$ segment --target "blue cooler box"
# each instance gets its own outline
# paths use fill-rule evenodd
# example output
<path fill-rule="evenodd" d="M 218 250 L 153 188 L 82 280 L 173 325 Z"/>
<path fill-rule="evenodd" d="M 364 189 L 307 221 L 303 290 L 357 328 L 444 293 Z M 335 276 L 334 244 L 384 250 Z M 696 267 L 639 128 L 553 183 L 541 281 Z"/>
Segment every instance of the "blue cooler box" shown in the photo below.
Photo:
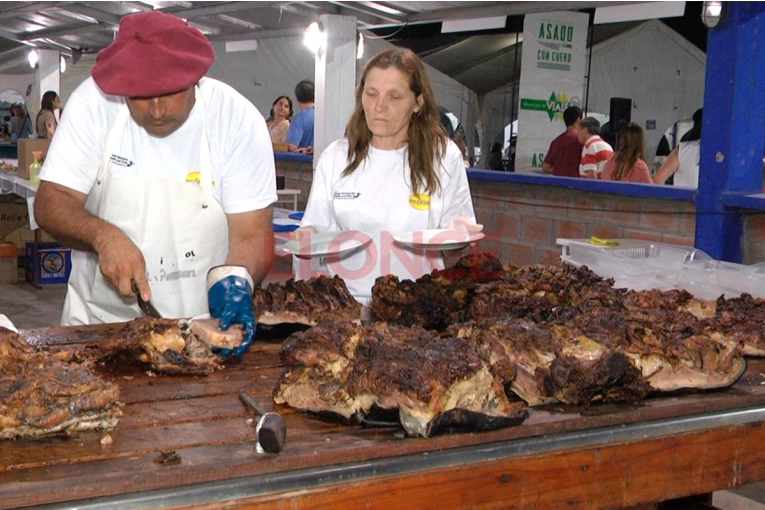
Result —
<path fill-rule="evenodd" d="M 50 284 L 67 283 L 71 269 L 71 250 L 68 248 L 63 248 L 60 244 L 52 242 L 25 242 L 25 272 L 26 280 L 35 284 L 43 285 Z"/>

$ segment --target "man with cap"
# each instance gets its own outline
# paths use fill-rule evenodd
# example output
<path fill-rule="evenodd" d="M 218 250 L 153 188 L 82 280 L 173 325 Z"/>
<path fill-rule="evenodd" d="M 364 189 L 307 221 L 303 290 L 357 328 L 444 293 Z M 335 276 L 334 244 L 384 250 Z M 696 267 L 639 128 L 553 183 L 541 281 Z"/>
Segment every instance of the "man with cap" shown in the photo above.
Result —
<path fill-rule="evenodd" d="M 98 54 L 90 77 L 73 92 L 46 157 L 34 210 L 38 225 L 72 249 L 72 266 L 62 318 L 63 325 L 121 322 L 140 316 L 134 289 L 168 318 L 193 317 L 207 312 L 220 319 L 221 330 L 240 322 L 247 333 L 237 356 L 250 345 L 255 327 L 251 301 L 254 284 L 259 284 L 273 260 L 272 203 L 277 200 L 271 140 L 263 117 L 249 101 L 227 85 L 204 76 L 214 59 L 214 50 L 203 34 L 179 18 L 156 11 L 123 16 L 114 42 Z"/>

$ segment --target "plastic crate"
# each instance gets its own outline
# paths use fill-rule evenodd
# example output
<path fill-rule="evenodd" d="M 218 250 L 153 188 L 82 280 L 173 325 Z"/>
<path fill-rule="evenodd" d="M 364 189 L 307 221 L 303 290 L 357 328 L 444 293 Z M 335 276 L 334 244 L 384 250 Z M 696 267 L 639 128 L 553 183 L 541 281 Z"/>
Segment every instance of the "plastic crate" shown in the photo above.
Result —
<path fill-rule="evenodd" d="M 720 262 L 716 274 L 718 282 L 731 295 L 737 296 L 743 293 L 747 293 L 755 297 L 765 298 L 765 262 L 760 263 L 749 266 L 724 262 Z"/>
<path fill-rule="evenodd" d="M 686 262 L 692 260 L 713 260 L 709 256 L 698 250 L 688 247 L 630 239 L 619 239 L 619 246 L 607 246 L 589 243 L 583 239 L 556 239 L 557 244 L 562 245 L 562 259 L 577 266 L 586 265 L 597 274 L 607 277 L 633 276 L 681 269 Z"/>

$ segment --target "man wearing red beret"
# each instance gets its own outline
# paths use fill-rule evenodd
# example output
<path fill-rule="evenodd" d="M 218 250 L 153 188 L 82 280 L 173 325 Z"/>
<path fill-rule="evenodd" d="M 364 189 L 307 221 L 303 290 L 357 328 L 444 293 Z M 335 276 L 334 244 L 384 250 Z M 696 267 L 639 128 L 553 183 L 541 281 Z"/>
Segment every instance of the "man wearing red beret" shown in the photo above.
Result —
<path fill-rule="evenodd" d="M 263 117 L 251 103 L 228 85 L 204 76 L 214 59 L 214 50 L 203 34 L 179 18 L 155 10 L 123 17 L 115 41 L 97 55 L 91 76 L 72 93 L 40 175 L 41 183 L 34 202 L 37 224 L 72 249 L 72 267 L 62 319 L 66 325 L 125 321 L 142 315 L 135 301 L 134 288 L 166 317 L 192 317 L 208 312 L 219 319 L 224 330 L 232 323 L 241 323 L 247 332 L 244 344 L 235 354 L 241 354 L 251 342 L 255 327 L 251 301 L 254 284 L 259 284 L 273 260 L 272 203 L 277 200 L 272 145 Z"/>

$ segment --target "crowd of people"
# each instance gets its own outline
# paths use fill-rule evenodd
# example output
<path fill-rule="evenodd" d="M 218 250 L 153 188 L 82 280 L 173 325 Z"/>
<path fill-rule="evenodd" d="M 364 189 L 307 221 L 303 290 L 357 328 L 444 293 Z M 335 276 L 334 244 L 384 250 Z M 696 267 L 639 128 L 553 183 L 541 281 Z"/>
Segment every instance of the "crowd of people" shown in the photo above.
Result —
<path fill-rule="evenodd" d="M 570 106 L 562 113 L 566 130 L 552 141 L 546 154 L 542 166 L 542 172 L 556 176 L 621 181 L 650 184 L 663 184 L 674 175 L 674 185 L 697 188 L 698 181 L 702 110 L 697 110 L 693 116 L 693 127 L 681 140 L 653 176 L 646 161 L 644 131 L 638 123 L 630 122 L 620 130 L 617 137 L 616 150 L 600 136 L 601 124 L 593 117 L 583 117 L 583 110 L 576 106 Z"/>

